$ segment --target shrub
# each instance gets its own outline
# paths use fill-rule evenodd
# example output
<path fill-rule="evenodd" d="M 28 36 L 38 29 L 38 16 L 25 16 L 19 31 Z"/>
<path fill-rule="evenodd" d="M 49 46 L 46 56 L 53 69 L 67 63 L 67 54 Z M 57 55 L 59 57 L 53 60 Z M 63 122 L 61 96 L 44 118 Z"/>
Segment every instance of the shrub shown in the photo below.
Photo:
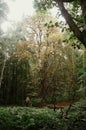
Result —
<path fill-rule="evenodd" d="M 71 109 L 68 115 L 67 119 L 63 119 L 61 118 L 61 114 L 60 110 L 58 110 L 55 112 L 54 113 L 53 109 L 46 108 L 42 109 L 36 108 L 20 107 L 0 107 L 0 130 L 31 130 L 85 130 L 86 128 L 86 111 L 83 111 L 81 107 L 78 107 L 83 103 L 76 103 L 76 105 L 74 104 Z M 65 109 L 64 110 L 65 112 Z"/>

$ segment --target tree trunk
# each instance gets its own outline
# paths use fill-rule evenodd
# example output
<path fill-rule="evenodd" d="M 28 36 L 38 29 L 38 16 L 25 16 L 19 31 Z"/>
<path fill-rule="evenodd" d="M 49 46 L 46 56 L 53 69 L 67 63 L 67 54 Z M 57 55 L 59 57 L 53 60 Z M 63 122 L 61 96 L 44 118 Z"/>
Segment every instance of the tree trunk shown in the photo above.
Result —
<path fill-rule="evenodd" d="M 6 61 L 6 57 L 4 60 L 4 61 L 1 73 L 0 80 L 0 89 L 1 87 L 1 86 L 3 78 L 4 71 L 7 59 Z"/>

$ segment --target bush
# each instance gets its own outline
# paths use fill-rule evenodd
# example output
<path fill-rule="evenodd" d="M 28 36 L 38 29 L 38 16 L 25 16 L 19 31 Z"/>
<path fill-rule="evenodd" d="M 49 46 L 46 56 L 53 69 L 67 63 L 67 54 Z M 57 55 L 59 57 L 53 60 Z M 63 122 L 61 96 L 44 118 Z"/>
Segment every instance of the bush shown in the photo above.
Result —
<path fill-rule="evenodd" d="M 0 130 L 31 130 L 85 130 L 86 128 L 86 111 L 83 111 L 78 108 L 78 105 L 74 105 L 68 115 L 68 119 L 62 119 L 61 117 L 61 113 L 58 109 L 55 113 L 53 110 L 53 109 L 46 108 L 42 109 L 36 108 L 19 107 L 0 107 Z M 78 102 L 77 104 L 79 104 Z"/>
<path fill-rule="evenodd" d="M 59 121 L 57 117 L 57 114 L 54 113 L 53 110 L 49 110 L 48 108 L 42 109 L 29 108 L 23 107 L 9 107 L 5 108 L 1 107 L 0 110 L 0 130 L 6 130 L 4 129 L 9 130 L 9 129 L 14 130 L 57 130 L 59 123 Z"/>

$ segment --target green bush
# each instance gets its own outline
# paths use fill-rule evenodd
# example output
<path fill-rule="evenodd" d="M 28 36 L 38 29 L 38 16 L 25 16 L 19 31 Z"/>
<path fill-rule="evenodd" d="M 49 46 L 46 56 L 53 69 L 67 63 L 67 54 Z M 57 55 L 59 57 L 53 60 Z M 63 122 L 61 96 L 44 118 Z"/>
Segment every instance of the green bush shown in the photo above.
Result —
<path fill-rule="evenodd" d="M 86 111 L 84 111 L 80 108 L 78 106 L 79 103 L 78 103 L 72 107 L 70 113 L 69 111 L 68 117 L 67 119 L 63 119 L 61 118 L 61 114 L 60 110 L 58 110 L 55 112 L 54 113 L 53 109 L 46 108 L 42 109 L 36 108 L 19 107 L 0 107 L 0 130 L 31 130 L 85 130 L 86 128 Z"/>

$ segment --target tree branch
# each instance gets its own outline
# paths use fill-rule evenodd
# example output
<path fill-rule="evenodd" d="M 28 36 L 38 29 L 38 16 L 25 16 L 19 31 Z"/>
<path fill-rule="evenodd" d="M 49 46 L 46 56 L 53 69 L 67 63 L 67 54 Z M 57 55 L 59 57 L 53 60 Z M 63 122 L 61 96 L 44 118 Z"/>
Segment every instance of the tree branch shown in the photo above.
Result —
<path fill-rule="evenodd" d="M 86 39 L 84 39 L 84 33 L 79 30 L 78 26 L 76 24 L 73 20 L 72 16 L 68 12 L 65 8 L 63 3 L 63 1 L 66 1 L 66 0 L 56 0 L 59 7 L 59 8 L 64 18 L 64 17 L 69 26 L 74 33 L 74 34 L 83 44 L 86 47 Z M 68 1 L 68 0 L 67 1 Z"/>

